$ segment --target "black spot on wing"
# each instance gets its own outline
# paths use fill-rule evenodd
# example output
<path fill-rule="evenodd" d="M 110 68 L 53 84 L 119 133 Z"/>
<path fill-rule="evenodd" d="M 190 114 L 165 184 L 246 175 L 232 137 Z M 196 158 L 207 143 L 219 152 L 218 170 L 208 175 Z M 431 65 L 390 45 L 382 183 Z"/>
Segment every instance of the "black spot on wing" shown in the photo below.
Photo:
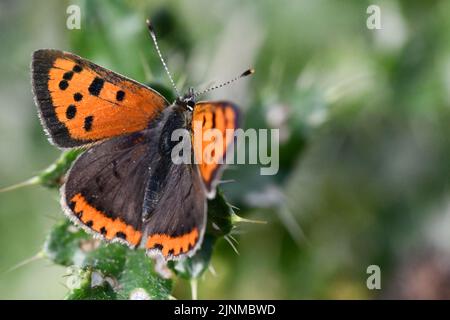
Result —
<path fill-rule="evenodd" d="M 94 119 L 93 116 L 89 116 L 84 119 L 84 130 L 86 131 L 90 131 L 92 129 L 93 119 Z"/>
<path fill-rule="evenodd" d="M 212 112 L 212 128 L 216 128 L 216 113 L 214 112 Z"/>
<path fill-rule="evenodd" d="M 66 116 L 68 120 L 69 118 L 69 120 L 74 118 L 76 114 L 77 110 L 76 106 L 74 105 L 69 105 L 67 109 L 66 110 Z"/>
<path fill-rule="evenodd" d="M 79 65 L 75 65 L 72 70 L 73 70 L 73 71 L 78 73 L 82 71 L 82 67 Z"/>
<path fill-rule="evenodd" d="M 70 201 L 69 203 L 69 207 L 73 212 L 75 209 L 76 202 L 74 201 Z"/>
<path fill-rule="evenodd" d="M 64 73 L 63 78 L 65 80 L 71 80 L 73 76 L 74 73 L 71 71 L 67 71 L 69 72 Z"/>
<path fill-rule="evenodd" d="M 122 232 L 121 233 L 120 231 L 116 233 L 116 237 L 123 239 L 126 239 L 126 234 Z"/>
<path fill-rule="evenodd" d="M 119 90 L 118 92 L 117 90 L 116 96 L 116 100 L 119 101 L 123 101 L 123 100 L 125 96 L 125 92 L 121 90 Z"/>
<path fill-rule="evenodd" d="M 66 80 L 61 80 L 59 83 L 59 88 L 62 90 L 66 90 L 69 84 L 68 83 Z"/>
<path fill-rule="evenodd" d="M 83 97 L 84 96 L 80 93 L 78 92 L 73 95 L 75 96 L 73 96 L 75 101 L 81 101 Z"/>
<path fill-rule="evenodd" d="M 153 248 L 150 249 L 155 249 L 162 250 L 163 249 L 163 245 L 157 243 L 157 244 L 154 245 Z"/>
<path fill-rule="evenodd" d="M 88 90 L 91 95 L 98 96 L 100 93 L 102 89 L 104 84 L 104 80 L 98 77 L 95 77 L 88 89 Z"/>

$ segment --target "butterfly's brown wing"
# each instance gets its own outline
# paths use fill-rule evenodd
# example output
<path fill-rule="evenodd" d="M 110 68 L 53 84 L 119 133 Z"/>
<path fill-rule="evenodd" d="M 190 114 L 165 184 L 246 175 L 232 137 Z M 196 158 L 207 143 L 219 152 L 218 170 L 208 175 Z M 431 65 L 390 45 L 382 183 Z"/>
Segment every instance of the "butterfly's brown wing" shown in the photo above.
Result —
<path fill-rule="evenodd" d="M 177 165 L 172 164 L 169 169 L 167 179 L 165 186 L 161 191 L 160 197 L 157 205 L 150 215 L 145 224 L 145 233 L 147 237 L 145 244 L 146 249 L 150 254 L 157 253 L 161 253 L 167 259 L 176 259 L 183 256 L 193 254 L 198 248 L 202 240 L 205 228 L 206 220 L 206 196 L 198 173 L 195 166 L 183 164 Z"/>
<path fill-rule="evenodd" d="M 142 209 L 146 183 L 150 176 L 149 167 L 149 159 L 155 159 L 157 151 L 152 146 L 159 131 L 152 129 L 109 139 L 93 146 L 85 152 L 76 160 L 68 174 L 61 191 L 62 205 L 66 214 L 74 222 L 88 231 L 109 241 L 119 241 L 127 244 L 132 247 L 138 246 L 142 238 Z"/>
<path fill-rule="evenodd" d="M 79 146 L 108 138 L 142 130 L 148 125 L 149 121 L 155 118 L 168 104 L 165 98 L 152 89 L 97 65 L 73 54 L 56 50 L 39 50 L 34 52 L 32 62 L 32 73 L 33 89 L 41 120 L 52 142 L 58 147 L 67 148 Z"/>
<path fill-rule="evenodd" d="M 238 128 L 239 122 L 239 111 L 236 105 L 230 102 L 222 101 L 216 102 L 198 102 L 195 106 L 192 118 L 193 138 L 193 143 L 194 153 L 198 163 L 200 174 L 209 198 L 215 197 L 215 188 L 221 175 L 221 171 L 228 150 L 232 147 L 234 140 L 234 130 Z M 222 139 L 215 141 L 204 139 L 204 133 L 210 129 L 217 129 L 222 135 Z M 196 134 L 196 128 L 200 128 L 202 135 Z M 209 148 L 215 143 L 218 148 Z M 214 150 L 209 153 L 208 150 Z"/>
<path fill-rule="evenodd" d="M 148 180 L 144 202 L 144 227 L 146 239 L 145 247 L 150 255 L 161 254 L 167 259 L 175 259 L 188 255 L 192 255 L 198 248 L 202 240 L 206 223 L 206 196 L 197 167 L 193 164 L 179 163 L 172 161 L 172 149 L 176 143 L 171 140 L 172 132 L 177 129 L 186 130 L 186 141 L 183 141 L 192 153 L 192 145 L 187 125 L 190 117 L 188 113 L 175 111 L 178 107 L 174 106 L 174 112 L 170 114 L 161 132 L 158 148 L 158 156 L 152 159 L 149 165 L 151 174 Z"/>

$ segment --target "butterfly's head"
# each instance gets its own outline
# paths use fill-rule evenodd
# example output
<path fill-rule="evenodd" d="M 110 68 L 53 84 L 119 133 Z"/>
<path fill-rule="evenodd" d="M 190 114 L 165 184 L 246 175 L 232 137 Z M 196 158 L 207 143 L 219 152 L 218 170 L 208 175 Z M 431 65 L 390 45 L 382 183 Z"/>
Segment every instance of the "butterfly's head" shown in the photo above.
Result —
<path fill-rule="evenodd" d="M 178 98 L 177 98 L 176 102 L 177 104 L 182 106 L 191 111 L 193 111 L 195 104 L 195 93 L 193 88 L 191 87 L 186 94 Z"/>

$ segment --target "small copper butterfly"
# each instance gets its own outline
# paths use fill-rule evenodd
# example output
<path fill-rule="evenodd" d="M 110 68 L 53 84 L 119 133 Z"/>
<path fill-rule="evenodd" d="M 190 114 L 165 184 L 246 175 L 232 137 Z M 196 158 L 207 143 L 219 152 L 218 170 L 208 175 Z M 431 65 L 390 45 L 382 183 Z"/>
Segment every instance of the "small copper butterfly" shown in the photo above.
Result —
<path fill-rule="evenodd" d="M 61 188 L 61 202 L 64 212 L 73 222 L 87 231 L 107 241 L 123 243 L 133 248 L 144 247 L 150 255 L 161 254 L 168 260 L 194 254 L 201 244 L 206 225 L 207 199 L 213 197 L 222 166 L 219 162 L 195 164 L 174 164 L 169 153 L 173 145 L 170 137 L 173 131 L 180 128 L 191 130 L 193 121 L 201 121 L 203 130 L 216 128 L 225 134 L 225 130 L 234 130 L 238 127 L 239 111 L 233 103 L 225 101 L 211 102 L 196 102 L 197 93 L 190 89 L 187 94 L 180 96 L 171 104 L 160 94 L 151 88 L 106 69 L 73 54 L 57 50 L 43 49 L 34 52 L 32 60 L 32 86 L 41 122 L 52 143 L 61 149 L 81 147 L 86 149 L 72 165 Z M 177 91 L 160 51 L 151 25 L 147 21 L 150 33 L 162 62 L 172 83 Z M 233 142 L 225 139 L 222 157 Z M 230 82 L 254 72 L 250 69 Z"/>

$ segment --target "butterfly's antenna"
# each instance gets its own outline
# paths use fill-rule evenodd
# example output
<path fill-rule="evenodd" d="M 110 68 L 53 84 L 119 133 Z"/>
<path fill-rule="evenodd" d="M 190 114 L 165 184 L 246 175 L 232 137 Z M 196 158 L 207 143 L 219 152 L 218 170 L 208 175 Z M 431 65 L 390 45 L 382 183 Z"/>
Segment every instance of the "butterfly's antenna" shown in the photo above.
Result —
<path fill-rule="evenodd" d="M 163 65 L 168 76 L 173 87 L 176 92 L 177 96 L 180 97 L 180 94 L 170 73 L 164 59 L 163 58 L 160 50 L 158 44 L 154 30 L 150 20 L 147 19 L 146 21 L 150 35 L 153 41 L 160 59 Z"/>
<path fill-rule="evenodd" d="M 196 92 L 193 97 L 197 97 L 211 91 L 225 86 L 230 84 L 239 79 L 250 75 L 254 73 L 255 72 L 254 69 L 249 69 L 247 70 L 238 76 L 230 80 L 220 84 L 206 89 L 200 92 Z"/>

